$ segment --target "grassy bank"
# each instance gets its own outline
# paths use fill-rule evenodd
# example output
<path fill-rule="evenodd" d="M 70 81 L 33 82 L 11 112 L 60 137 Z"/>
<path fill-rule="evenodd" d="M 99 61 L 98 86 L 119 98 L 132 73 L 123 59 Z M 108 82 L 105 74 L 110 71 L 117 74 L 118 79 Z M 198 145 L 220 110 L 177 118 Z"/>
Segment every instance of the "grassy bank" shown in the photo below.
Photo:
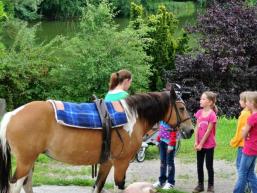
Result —
<path fill-rule="evenodd" d="M 159 193 L 186 193 L 175 189 L 173 190 L 162 190 L 160 189 L 156 191 Z"/>
<path fill-rule="evenodd" d="M 236 119 L 227 119 L 223 117 L 219 119 L 217 125 L 216 134 L 216 138 L 217 146 L 215 149 L 215 154 L 214 152 L 215 159 L 222 160 L 230 161 L 234 161 L 236 157 L 236 149 L 231 148 L 229 145 L 230 140 L 231 140 L 235 133 L 236 129 Z M 187 140 L 183 140 L 181 141 L 181 145 L 178 155 L 177 153 L 177 157 L 190 161 L 195 161 L 196 155 L 196 154 L 193 148 L 194 142 L 194 137 L 190 138 L 192 139 Z M 147 159 L 159 158 L 158 157 L 158 150 L 156 147 L 152 146 L 153 147 L 150 147 L 147 153 Z"/>
<path fill-rule="evenodd" d="M 186 2 L 179 2 L 167 0 L 155 1 L 150 1 L 152 0 L 148 1 L 147 1 L 146 5 L 144 5 L 147 11 L 151 13 L 155 13 L 160 5 L 165 5 L 166 8 L 170 11 L 174 13 L 178 18 L 181 17 L 186 17 L 190 16 L 195 15 L 196 9 L 196 5 L 195 3 L 190 1 Z"/>
<path fill-rule="evenodd" d="M 231 148 L 229 145 L 230 140 L 231 140 L 235 133 L 236 127 L 236 119 L 232 119 L 220 118 L 218 121 L 216 132 L 216 138 L 217 146 L 215 149 L 215 154 L 214 152 L 215 159 L 221 160 L 234 161 L 236 156 L 236 150 Z M 177 157 L 184 158 L 191 160 L 195 158 L 195 152 L 193 148 L 194 142 L 194 137 L 189 140 L 182 140 L 181 147 Z"/>

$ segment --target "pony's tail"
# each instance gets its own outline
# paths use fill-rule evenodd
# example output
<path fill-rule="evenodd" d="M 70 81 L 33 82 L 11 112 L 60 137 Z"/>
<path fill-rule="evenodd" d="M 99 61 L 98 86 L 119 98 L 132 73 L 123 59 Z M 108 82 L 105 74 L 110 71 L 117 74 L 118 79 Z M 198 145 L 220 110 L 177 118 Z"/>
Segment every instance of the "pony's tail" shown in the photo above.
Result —
<path fill-rule="evenodd" d="M 9 191 L 9 183 L 11 175 L 11 156 L 9 148 L 8 147 L 6 152 L 3 152 L 3 149 L 1 144 L 0 151 L 0 192 L 3 193 L 8 193 Z"/>
<path fill-rule="evenodd" d="M 6 137 L 6 132 L 7 126 L 11 117 L 11 113 L 6 113 L 8 114 L 5 114 L 1 122 L 0 133 L 0 141 L 1 139 L 0 148 L 0 193 L 8 193 L 9 191 L 9 183 L 11 175 L 11 158 L 10 149 L 7 142 Z"/>

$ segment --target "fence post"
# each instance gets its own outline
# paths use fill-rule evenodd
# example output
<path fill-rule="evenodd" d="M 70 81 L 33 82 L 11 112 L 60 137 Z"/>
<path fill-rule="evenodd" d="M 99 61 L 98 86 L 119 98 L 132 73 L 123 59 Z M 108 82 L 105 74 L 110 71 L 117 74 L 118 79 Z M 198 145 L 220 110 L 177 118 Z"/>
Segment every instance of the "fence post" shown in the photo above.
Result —
<path fill-rule="evenodd" d="M 5 114 L 6 110 L 6 100 L 2 98 L 0 98 L 0 118 Z"/>

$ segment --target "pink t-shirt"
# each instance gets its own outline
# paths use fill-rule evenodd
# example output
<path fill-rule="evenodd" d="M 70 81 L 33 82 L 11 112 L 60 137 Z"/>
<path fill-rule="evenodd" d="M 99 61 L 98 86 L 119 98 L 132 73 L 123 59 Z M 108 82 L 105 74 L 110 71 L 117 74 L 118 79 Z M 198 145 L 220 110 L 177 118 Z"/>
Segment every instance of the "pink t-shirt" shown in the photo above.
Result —
<path fill-rule="evenodd" d="M 207 116 L 205 117 L 202 115 L 203 109 L 199 109 L 195 114 L 196 119 L 197 117 L 198 127 L 198 134 L 197 132 L 198 139 L 197 143 L 199 144 L 207 130 L 209 123 L 213 123 L 213 127 L 210 134 L 203 145 L 203 148 L 210 149 L 210 148 L 214 148 L 216 145 L 215 135 L 216 133 L 216 127 L 217 117 L 215 112 L 213 111 Z"/>
<path fill-rule="evenodd" d="M 243 151 L 246 155 L 253 156 L 257 156 L 257 113 L 254 113 L 248 118 L 247 123 L 250 127 L 250 129 L 248 135 L 245 140 Z"/>

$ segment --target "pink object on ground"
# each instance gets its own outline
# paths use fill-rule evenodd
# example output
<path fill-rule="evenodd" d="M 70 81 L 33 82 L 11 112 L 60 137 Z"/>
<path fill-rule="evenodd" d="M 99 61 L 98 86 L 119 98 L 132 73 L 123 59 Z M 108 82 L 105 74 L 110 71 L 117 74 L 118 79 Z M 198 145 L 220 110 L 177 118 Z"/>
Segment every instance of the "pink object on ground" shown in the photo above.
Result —
<path fill-rule="evenodd" d="M 122 192 L 125 193 L 155 193 L 156 191 L 151 183 L 145 182 L 136 182 L 131 184 Z"/>

